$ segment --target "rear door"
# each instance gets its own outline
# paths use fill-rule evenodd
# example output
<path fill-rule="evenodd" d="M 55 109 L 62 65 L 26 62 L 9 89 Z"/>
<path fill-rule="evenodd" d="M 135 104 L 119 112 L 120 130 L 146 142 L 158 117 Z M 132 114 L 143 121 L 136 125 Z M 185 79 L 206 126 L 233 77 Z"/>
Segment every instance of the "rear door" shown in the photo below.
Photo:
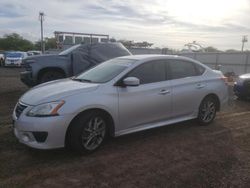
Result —
<path fill-rule="evenodd" d="M 165 67 L 166 65 L 164 61 L 153 61 L 142 64 L 130 72 L 126 77 L 137 77 L 140 81 L 140 85 L 135 87 L 118 87 L 119 99 L 119 110 L 120 124 L 121 126 L 118 131 L 139 126 L 143 124 L 149 123 L 156 122 L 170 118 L 171 114 L 171 90 L 170 81 L 167 80 L 166 70 Z"/>
<path fill-rule="evenodd" d="M 173 103 L 173 117 L 176 118 L 191 115 L 197 112 L 199 107 L 200 102 L 206 93 L 206 83 L 202 75 L 205 70 L 205 68 L 195 63 L 183 60 L 169 60 L 169 68 L 171 80 L 172 87 Z"/>

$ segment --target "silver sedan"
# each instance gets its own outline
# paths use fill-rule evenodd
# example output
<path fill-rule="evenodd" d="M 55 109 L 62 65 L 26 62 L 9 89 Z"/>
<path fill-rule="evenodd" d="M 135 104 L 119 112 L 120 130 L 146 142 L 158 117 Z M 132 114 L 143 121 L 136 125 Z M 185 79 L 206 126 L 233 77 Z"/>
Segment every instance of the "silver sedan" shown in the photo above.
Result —
<path fill-rule="evenodd" d="M 127 56 L 113 59 L 105 62 L 73 78 L 59 80 L 46 83 L 33 88 L 27 92 L 21 97 L 16 106 L 13 113 L 14 127 L 14 132 L 19 141 L 33 148 L 44 149 L 58 148 L 66 146 L 76 151 L 85 153 L 94 151 L 102 144 L 107 136 L 117 136 L 171 124 L 196 118 L 201 125 L 207 125 L 213 121 L 217 113 L 227 102 L 228 98 L 227 85 L 224 77 L 221 72 L 213 70 L 206 66 L 192 59 L 178 56 L 152 55 L 139 55 L 137 56 Z"/>

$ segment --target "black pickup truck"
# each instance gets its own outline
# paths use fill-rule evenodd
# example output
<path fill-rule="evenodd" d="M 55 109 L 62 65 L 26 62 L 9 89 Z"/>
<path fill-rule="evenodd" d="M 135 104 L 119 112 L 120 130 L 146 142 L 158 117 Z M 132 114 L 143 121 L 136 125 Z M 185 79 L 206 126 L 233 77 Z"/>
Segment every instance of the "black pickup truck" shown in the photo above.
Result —
<path fill-rule="evenodd" d="M 69 77 L 76 75 L 98 64 L 107 60 L 117 57 L 131 55 L 131 53 L 120 43 L 114 43 L 109 42 L 105 43 L 87 44 L 82 44 L 76 45 L 56 55 L 43 55 L 27 57 L 27 58 L 23 60 L 22 65 L 25 69 L 25 71 L 21 73 L 20 77 L 22 82 L 31 87 L 36 85 L 42 83 L 53 80 Z"/>

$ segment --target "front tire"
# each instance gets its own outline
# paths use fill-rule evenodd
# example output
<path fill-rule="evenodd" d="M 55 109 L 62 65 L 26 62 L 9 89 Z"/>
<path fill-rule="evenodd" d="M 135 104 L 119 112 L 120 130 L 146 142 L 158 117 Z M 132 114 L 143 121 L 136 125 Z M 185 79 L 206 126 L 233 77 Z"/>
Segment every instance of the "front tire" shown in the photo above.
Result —
<path fill-rule="evenodd" d="M 198 118 L 197 118 L 200 124 L 203 125 L 207 125 L 211 123 L 214 119 L 216 116 L 216 114 L 218 107 L 217 101 L 214 97 L 210 96 L 209 96 L 204 99 L 203 100 L 200 105 L 199 109 Z"/>
<path fill-rule="evenodd" d="M 102 145 L 106 138 L 107 134 L 107 130 L 108 122 L 106 118 L 102 113 L 95 111 L 92 112 L 89 112 L 84 114 L 80 116 L 75 120 L 74 121 L 70 128 L 66 139 L 67 144 L 66 142 L 67 147 L 74 151 L 81 154 L 82 153 L 90 153 L 96 150 Z"/>

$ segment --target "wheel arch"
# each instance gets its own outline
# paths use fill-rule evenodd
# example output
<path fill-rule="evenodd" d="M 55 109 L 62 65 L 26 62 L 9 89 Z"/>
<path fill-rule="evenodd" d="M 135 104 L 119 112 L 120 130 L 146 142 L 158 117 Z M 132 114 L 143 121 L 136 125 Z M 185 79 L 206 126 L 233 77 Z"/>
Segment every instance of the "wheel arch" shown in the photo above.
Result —
<path fill-rule="evenodd" d="M 87 113 L 96 112 L 101 112 L 107 119 L 109 123 L 108 130 L 108 134 L 113 137 L 115 134 L 115 125 L 114 120 L 111 114 L 107 111 L 101 108 L 89 108 L 91 109 L 86 109 L 78 113 L 70 122 L 68 127 L 67 128 L 65 136 L 65 143 L 66 145 L 68 135 L 70 130 L 74 123 L 77 119 L 78 118 L 83 115 Z"/>
<path fill-rule="evenodd" d="M 66 73 L 65 72 L 62 68 L 58 67 L 45 67 L 47 68 L 43 68 L 40 70 L 39 71 L 37 75 L 37 81 L 39 81 L 41 77 L 45 72 L 50 71 L 56 71 L 61 73 L 65 76 L 63 77 L 66 77 Z"/>
<path fill-rule="evenodd" d="M 221 106 L 219 97 L 217 97 L 219 96 L 214 93 L 211 93 L 207 95 L 202 99 L 201 103 L 205 98 L 210 97 L 211 97 L 215 99 L 217 104 L 216 109 L 218 111 L 220 111 Z"/>

